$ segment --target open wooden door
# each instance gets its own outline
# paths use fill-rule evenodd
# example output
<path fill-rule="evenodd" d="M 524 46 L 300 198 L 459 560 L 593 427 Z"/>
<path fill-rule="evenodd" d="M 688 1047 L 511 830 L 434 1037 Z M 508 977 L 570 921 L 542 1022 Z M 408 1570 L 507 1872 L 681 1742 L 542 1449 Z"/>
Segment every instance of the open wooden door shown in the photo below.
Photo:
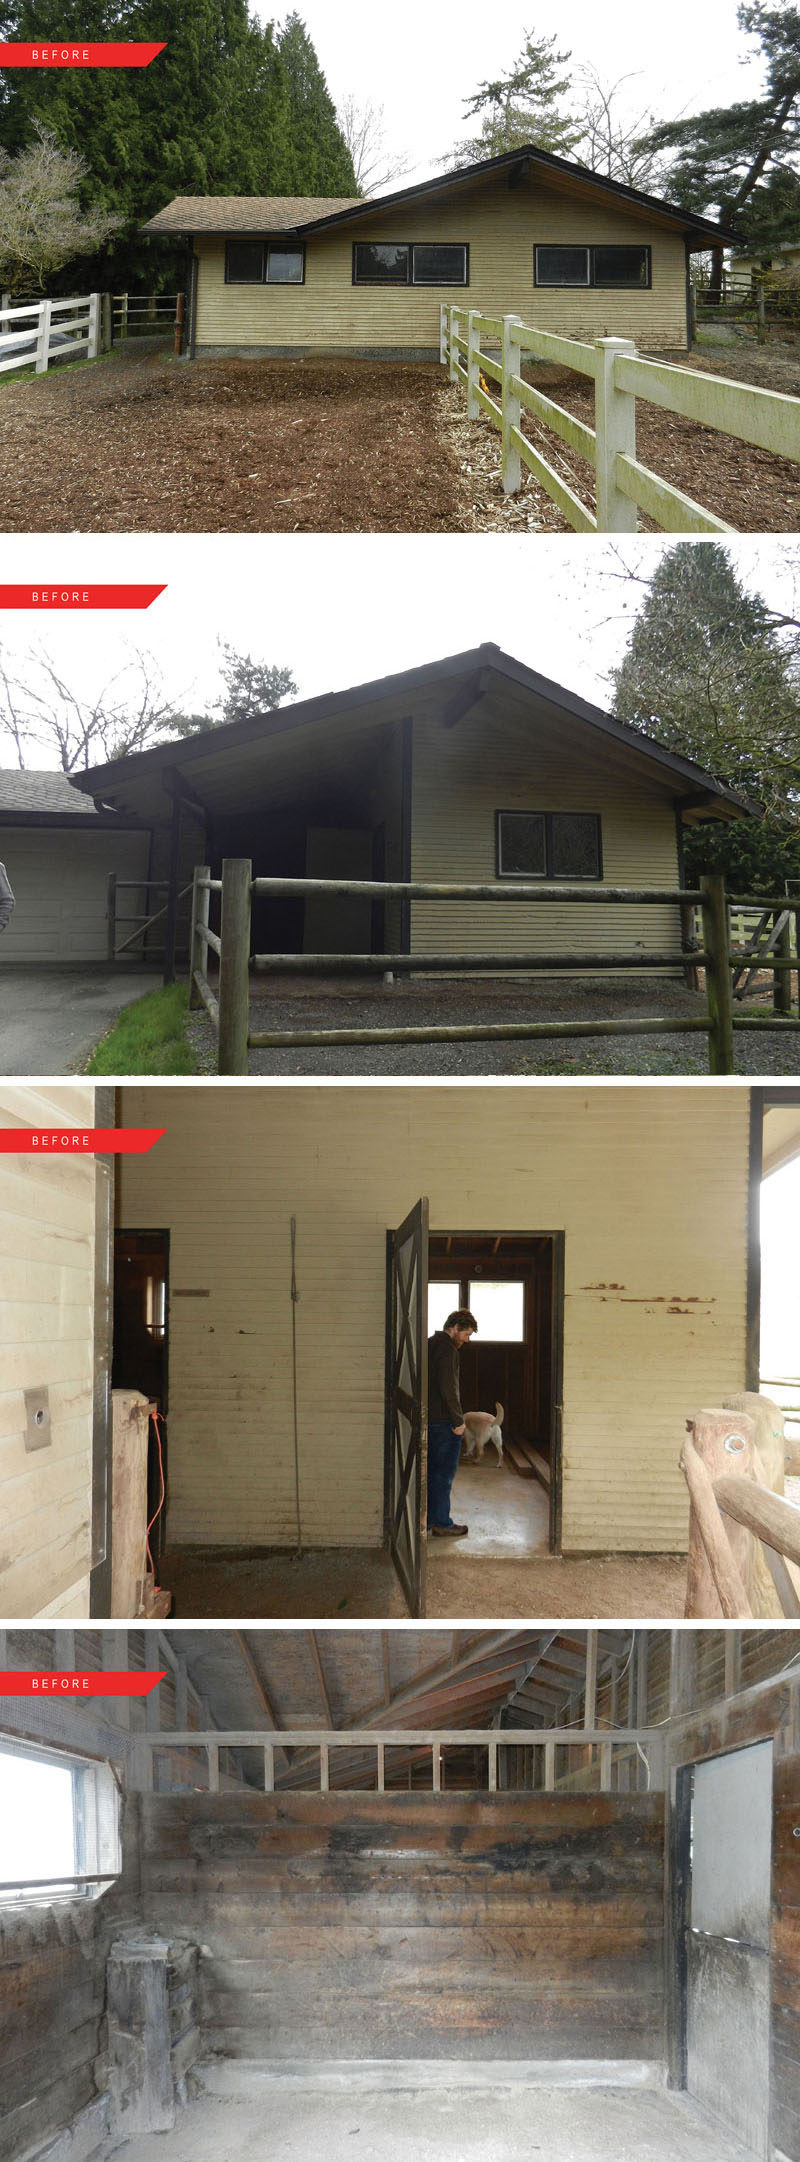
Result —
<path fill-rule="evenodd" d="M 427 1412 L 427 1315 L 429 1207 L 427 1198 L 422 1196 L 398 1230 L 388 1234 L 386 1425 L 385 1452 L 385 1523 L 389 1550 L 412 1616 L 420 1619 L 426 1610 Z"/>

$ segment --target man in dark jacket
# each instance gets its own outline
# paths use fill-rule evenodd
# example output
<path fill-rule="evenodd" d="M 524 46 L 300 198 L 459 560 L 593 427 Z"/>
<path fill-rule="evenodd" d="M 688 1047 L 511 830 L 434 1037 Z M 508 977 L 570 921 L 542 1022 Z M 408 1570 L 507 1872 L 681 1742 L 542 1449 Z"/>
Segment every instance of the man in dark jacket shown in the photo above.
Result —
<path fill-rule="evenodd" d="M 454 1523 L 450 1514 L 451 1491 L 460 1456 L 461 1441 L 465 1430 L 460 1398 L 459 1371 L 461 1349 L 478 1327 L 473 1316 L 467 1309 L 458 1309 L 449 1315 L 442 1330 L 436 1331 L 428 1343 L 428 1527 L 434 1536 L 454 1538 L 467 1535 L 468 1526 Z"/>

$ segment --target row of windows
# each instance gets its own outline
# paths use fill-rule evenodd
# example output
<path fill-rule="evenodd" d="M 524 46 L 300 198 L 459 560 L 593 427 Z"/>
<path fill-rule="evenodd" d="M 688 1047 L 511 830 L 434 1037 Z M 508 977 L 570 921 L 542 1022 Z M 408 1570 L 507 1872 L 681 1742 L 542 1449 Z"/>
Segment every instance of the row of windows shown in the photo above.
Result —
<path fill-rule="evenodd" d="M 534 285 L 545 287 L 593 287 L 601 289 L 645 289 L 651 286 L 651 249 L 647 246 L 536 245 L 533 251 Z M 469 248 L 467 244 L 429 243 L 355 242 L 352 254 L 352 279 L 354 284 L 385 285 L 469 286 Z M 235 239 L 226 243 L 225 279 L 228 284 L 303 284 L 305 277 L 305 247 L 255 239 Z"/>

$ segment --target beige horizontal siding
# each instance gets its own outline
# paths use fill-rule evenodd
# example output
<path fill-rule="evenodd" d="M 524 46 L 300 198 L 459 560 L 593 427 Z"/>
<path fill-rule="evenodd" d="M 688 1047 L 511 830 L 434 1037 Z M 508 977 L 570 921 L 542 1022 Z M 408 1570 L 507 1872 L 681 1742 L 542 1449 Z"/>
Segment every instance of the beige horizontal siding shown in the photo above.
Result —
<path fill-rule="evenodd" d="M 499 710 L 469 714 L 454 727 L 433 719 L 414 725 L 413 767 L 412 876 L 417 880 L 480 882 L 496 879 L 495 811 L 581 811 L 600 816 L 604 884 L 653 887 L 678 885 L 678 858 L 674 806 L 663 790 L 630 769 L 630 758 L 564 715 L 557 729 L 546 718 L 512 721 Z M 565 905 L 488 902 L 454 903 L 412 904 L 412 951 L 513 952 L 680 951 L 679 908 L 659 905 L 589 904 Z"/>
<path fill-rule="evenodd" d="M 105 960 L 107 951 L 107 880 L 113 870 L 120 879 L 147 877 L 149 836 L 142 832 L 115 833 L 105 827 L 93 832 L 87 818 L 88 829 L 0 828 L 0 860 L 4 861 L 16 900 L 15 913 L 0 940 L 0 964 L 57 961 L 68 963 Z M 141 891 L 120 895 L 119 908 L 139 912 L 145 906 Z"/>
<path fill-rule="evenodd" d="M 93 1368 L 94 1160 L 0 1155 L 0 1518 L 0 1613 L 11 1618 L 79 1615 L 88 1611 L 90 1542 Z M 55 1126 L 93 1124 L 94 1088 L 86 1084 L 30 1089 L 0 1083 L 0 1125 Z M 49 1390 L 52 1441 L 48 1448 L 26 1452 L 24 1390 L 44 1386 Z"/>
<path fill-rule="evenodd" d="M 307 238 L 305 285 L 225 286 L 225 240 L 198 236 L 194 245 L 199 259 L 197 345 L 439 348 L 439 303 L 452 301 L 491 315 L 514 313 L 539 327 L 590 340 L 605 335 L 633 336 L 643 347 L 686 347 L 686 279 L 683 235 L 615 204 L 575 200 L 529 180 L 512 190 L 500 179 L 447 201 L 428 198 Z M 467 242 L 470 248 L 469 288 L 353 286 L 352 247 L 356 239 Z M 533 245 L 553 243 L 651 245 L 652 288 L 635 292 L 533 287 Z"/>
<path fill-rule="evenodd" d="M 744 1088 L 560 1086 L 502 1088 L 124 1088 L 123 1123 L 166 1125 L 166 1136 L 152 1155 L 120 1161 L 120 1220 L 125 1226 L 168 1225 L 171 1231 L 170 1408 L 171 1538 L 181 1542 L 292 1543 L 295 1538 L 291 1360 L 290 1218 L 297 1217 L 298 1402 L 302 1532 L 305 1542 L 338 1545 L 378 1542 L 382 1523 L 386 1230 L 399 1223 L 422 1191 L 429 1194 L 433 1229 L 565 1230 L 564 1548 L 679 1551 L 685 1543 L 688 1502 L 678 1460 L 687 1415 L 744 1384 L 748 1094 Z"/>

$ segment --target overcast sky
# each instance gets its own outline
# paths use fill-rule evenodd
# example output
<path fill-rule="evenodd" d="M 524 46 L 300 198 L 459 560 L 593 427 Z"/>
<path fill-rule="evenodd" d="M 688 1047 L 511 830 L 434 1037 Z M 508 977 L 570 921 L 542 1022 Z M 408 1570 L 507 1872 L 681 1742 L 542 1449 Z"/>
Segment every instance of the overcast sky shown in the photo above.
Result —
<path fill-rule="evenodd" d="M 476 536 L 397 537 L 114 536 L 111 561 L 105 536 L 15 536 L 15 579 L 74 583 L 78 563 L 81 581 L 167 582 L 167 590 L 145 613 L 105 612 L 83 616 L 4 611 L 0 638 L 7 667 L 23 667 L 26 648 L 41 643 L 76 691 L 96 690 L 138 645 L 154 655 L 169 693 L 191 710 L 206 711 L 220 686 L 218 640 L 293 671 L 302 697 L 350 686 L 492 641 L 532 667 L 598 704 L 608 703 L 607 671 L 625 649 L 631 618 L 643 590 L 618 577 L 614 543 L 597 539 Z M 741 576 L 775 605 L 799 606 L 790 563 L 800 561 L 800 550 L 779 537 L 736 537 L 727 544 Z M 649 570 L 670 541 L 654 536 L 615 544 L 630 563 Z M 16 763 L 7 738 L 0 743 L 0 765 Z M 47 765 L 44 753 L 28 762 Z"/>
<path fill-rule="evenodd" d="M 671 0 L 668 9 L 616 0 L 601 8 L 595 0 L 559 0 L 559 4 L 520 6 L 517 0 L 492 0 L 488 7 L 473 3 L 459 9 L 449 0 L 405 0 L 388 33 L 389 17 L 375 0 L 298 0 L 298 10 L 307 26 L 337 107 L 348 94 L 384 107 L 388 147 L 408 157 L 410 178 L 424 177 L 464 134 L 463 104 L 480 81 L 509 71 L 529 30 L 537 37 L 557 36 L 558 50 L 571 52 L 573 69 L 592 63 L 606 86 L 630 76 L 621 93 L 622 107 L 631 118 L 650 111 L 663 120 L 760 93 L 764 80 L 759 47 L 737 29 L 736 0 Z M 255 12 L 263 21 L 281 19 L 284 11 L 256 0 Z"/>

